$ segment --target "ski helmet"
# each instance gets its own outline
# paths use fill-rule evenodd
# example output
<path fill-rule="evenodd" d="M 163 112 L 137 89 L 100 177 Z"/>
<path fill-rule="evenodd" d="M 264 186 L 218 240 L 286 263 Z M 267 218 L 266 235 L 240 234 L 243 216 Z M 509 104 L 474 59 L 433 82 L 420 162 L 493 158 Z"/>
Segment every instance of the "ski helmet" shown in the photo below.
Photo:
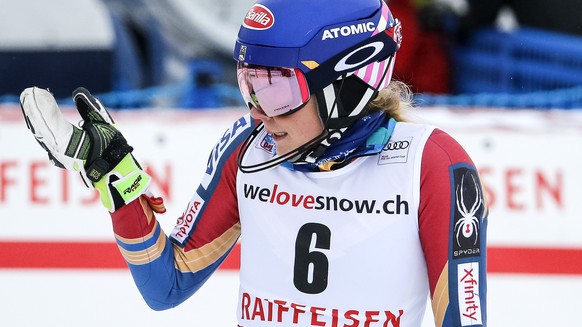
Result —
<path fill-rule="evenodd" d="M 384 0 L 258 0 L 246 14 L 239 31 L 234 50 L 234 58 L 238 63 L 239 70 L 256 67 L 285 68 L 277 74 L 287 77 L 285 85 L 296 83 L 302 88 L 299 92 L 315 95 L 325 134 L 310 142 L 285 158 L 312 162 L 325 152 L 326 148 L 341 138 L 342 134 L 365 113 L 364 107 L 390 82 L 396 53 L 402 40 L 400 23 L 392 15 Z M 250 107 L 258 101 L 268 104 L 267 98 L 254 93 L 239 76 L 240 91 Z M 284 104 L 291 110 L 300 109 L 310 98 L 300 94 L 290 98 L 295 102 Z M 278 102 L 273 110 L 282 108 Z M 269 69 L 269 79 L 273 75 Z M 287 91 L 294 89 L 287 87 Z"/>

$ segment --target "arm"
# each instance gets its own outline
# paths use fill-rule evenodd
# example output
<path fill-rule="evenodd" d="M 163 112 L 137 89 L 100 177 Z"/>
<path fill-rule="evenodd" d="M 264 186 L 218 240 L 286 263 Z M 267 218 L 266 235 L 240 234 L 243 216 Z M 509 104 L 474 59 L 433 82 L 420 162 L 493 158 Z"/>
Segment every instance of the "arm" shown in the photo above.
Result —
<path fill-rule="evenodd" d="M 21 107 L 27 125 L 40 145 L 48 152 L 49 158 L 55 166 L 79 172 L 88 187 L 93 187 L 99 191 L 102 204 L 111 212 L 116 241 L 146 302 L 154 309 L 159 310 L 170 308 L 182 302 L 194 293 L 220 265 L 236 242 L 240 233 L 240 227 L 236 194 L 236 154 L 241 143 L 252 129 L 250 116 L 241 117 L 221 138 L 211 154 L 204 179 L 191 200 L 187 209 L 179 219 L 170 238 L 165 235 L 157 221 L 154 213 L 164 213 L 165 209 L 162 199 L 153 197 L 148 190 L 151 177 L 143 171 L 131 152 L 133 148 L 129 146 L 104 106 L 84 88 L 73 91 L 73 98 L 84 123 L 78 127 L 65 120 L 53 96 L 48 90 L 32 87 L 23 91 L 21 95 Z"/>
<path fill-rule="evenodd" d="M 440 130 L 435 130 L 428 140 L 424 149 L 421 167 L 421 180 L 419 218 L 420 237 L 428 268 L 431 301 L 437 327 L 448 327 L 466 325 L 486 325 L 486 231 L 488 211 L 477 171 L 472 161 L 465 151 L 452 137 Z"/>
<path fill-rule="evenodd" d="M 126 205 L 111 214 L 116 241 L 129 267 L 136 284 L 145 300 L 152 309 L 161 310 L 176 306 L 196 292 L 224 260 L 236 242 L 240 234 L 240 226 L 236 193 L 236 155 L 239 145 L 252 128 L 249 120 L 244 117 L 236 122 L 224 135 L 215 147 L 209 158 L 207 170 L 203 181 L 190 201 L 187 208 L 177 222 L 169 238 L 164 234 L 155 218 L 155 212 L 163 212 L 161 199 L 143 195 L 140 199 Z"/>

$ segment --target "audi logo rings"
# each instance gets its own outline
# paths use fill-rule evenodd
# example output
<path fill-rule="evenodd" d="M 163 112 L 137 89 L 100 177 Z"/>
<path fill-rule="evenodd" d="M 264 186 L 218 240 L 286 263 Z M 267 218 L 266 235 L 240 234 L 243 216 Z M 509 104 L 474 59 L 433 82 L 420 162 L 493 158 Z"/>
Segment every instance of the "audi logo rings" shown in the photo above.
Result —
<path fill-rule="evenodd" d="M 410 142 L 405 140 L 403 141 L 395 141 L 387 143 L 385 147 L 384 146 L 384 150 L 400 150 L 405 149 L 409 147 L 410 143 Z"/>

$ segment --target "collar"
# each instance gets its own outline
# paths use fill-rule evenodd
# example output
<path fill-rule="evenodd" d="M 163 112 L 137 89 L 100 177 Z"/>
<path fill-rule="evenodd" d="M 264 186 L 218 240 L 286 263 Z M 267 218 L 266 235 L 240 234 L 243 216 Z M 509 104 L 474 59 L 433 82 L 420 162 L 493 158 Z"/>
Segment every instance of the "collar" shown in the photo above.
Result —
<path fill-rule="evenodd" d="M 315 163 L 292 163 L 288 161 L 283 162 L 281 165 L 291 170 L 307 172 L 320 171 L 325 171 L 337 169 L 348 163 L 354 158 L 376 154 L 380 152 L 388 141 L 393 132 L 396 122 L 393 118 L 387 119 L 385 112 L 375 112 L 364 116 L 348 129 L 340 141 L 330 146 L 325 152 Z"/>

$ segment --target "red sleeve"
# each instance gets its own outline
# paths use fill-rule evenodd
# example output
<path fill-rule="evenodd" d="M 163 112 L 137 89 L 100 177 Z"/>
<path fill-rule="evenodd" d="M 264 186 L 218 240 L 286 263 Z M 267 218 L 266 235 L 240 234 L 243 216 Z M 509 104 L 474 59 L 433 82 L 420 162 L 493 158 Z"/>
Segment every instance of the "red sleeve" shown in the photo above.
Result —
<path fill-rule="evenodd" d="M 135 239 L 151 233 L 156 225 L 156 221 L 154 211 L 160 213 L 166 212 L 163 204 L 163 200 L 159 198 L 142 195 L 137 199 L 123 206 L 111 214 L 114 234 L 127 239 Z"/>
<path fill-rule="evenodd" d="M 177 220 L 176 224 L 169 237 L 164 233 L 156 219 L 155 214 L 165 212 L 162 199 L 143 195 L 138 199 L 122 207 L 111 214 L 115 236 L 118 246 L 146 303 L 155 310 L 168 309 L 181 303 L 199 289 L 223 261 L 234 246 L 240 234 L 240 227 L 236 189 L 236 178 L 238 170 L 236 159 L 241 144 L 253 129 L 251 121 L 245 116 L 236 121 L 223 135 L 214 148 L 209 158 L 205 173 L 199 186 L 191 198 L 185 211 Z"/>
<path fill-rule="evenodd" d="M 222 237 L 229 230 L 235 227 L 239 231 L 239 219 L 238 204 L 236 196 L 236 178 L 237 172 L 236 155 L 238 149 L 232 155 L 228 157 L 223 167 L 220 172 L 220 177 L 215 187 L 206 191 L 209 195 L 203 211 L 198 219 L 196 227 L 192 232 L 188 241 L 185 247 L 185 251 L 189 251 L 193 249 L 198 249 L 211 244 Z"/>
<path fill-rule="evenodd" d="M 441 130 L 436 129 L 428 139 L 422 156 L 420 190 L 419 225 L 422 245 L 428 268 L 431 295 L 432 297 L 438 279 L 448 259 L 451 201 L 450 175 L 449 166 L 461 162 L 473 165 L 471 159 L 462 147 L 449 135 Z"/>
<path fill-rule="evenodd" d="M 441 130 L 435 129 L 427 141 L 422 157 L 420 183 L 419 226 L 420 239 L 427 265 L 432 305 L 436 326 L 458 326 L 465 323 L 463 319 L 481 323 L 485 326 L 486 316 L 485 312 L 486 290 L 486 224 L 487 210 L 477 170 L 468 154 L 455 139 Z"/>

